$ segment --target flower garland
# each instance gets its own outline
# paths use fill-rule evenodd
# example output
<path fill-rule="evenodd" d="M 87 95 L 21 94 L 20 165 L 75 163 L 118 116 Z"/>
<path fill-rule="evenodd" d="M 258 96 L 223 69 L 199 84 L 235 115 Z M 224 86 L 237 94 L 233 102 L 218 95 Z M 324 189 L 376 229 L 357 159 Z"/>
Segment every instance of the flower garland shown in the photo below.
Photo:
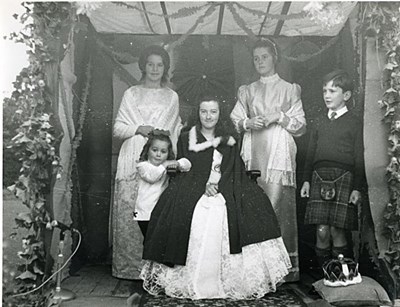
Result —
<path fill-rule="evenodd" d="M 298 56 L 295 57 L 283 55 L 281 56 L 289 61 L 301 63 L 299 62 L 305 62 L 323 53 L 334 45 L 338 41 L 339 37 L 340 36 L 336 36 L 332 38 L 331 38 L 327 43 L 316 52 L 311 54 L 302 54 Z"/>
<path fill-rule="evenodd" d="M 204 22 L 204 20 L 208 17 L 215 11 L 218 4 L 213 3 L 210 6 L 203 15 L 199 17 L 195 23 L 184 35 L 180 36 L 180 38 L 170 44 L 164 47 L 168 50 L 172 50 L 183 43 L 187 38 L 189 35 L 193 34 L 195 30 L 198 26 L 199 25 Z"/>
<path fill-rule="evenodd" d="M 101 7 L 102 4 L 97 2 L 75 2 L 74 4 L 76 8 L 76 14 L 79 15 L 79 14 L 86 15 L 89 17 L 91 16 L 91 13 Z"/>
<path fill-rule="evenodd" d="M 207 3 L 199 6 L 189 7 L 185 7 L 180 9 L 176 12 L 171 14 L 165 14 L 155 13 L 141 8 L 135 5 L 132 5 L 125 2 L 110 2 L 119 6 L 123 6 L 127 8 L 136 10 L 140 12 L 145 13 L 149 15 L 160 17 L 173 19 L 177 19 L 192 16 L 205 7 L 209 6 L 213 6 L 216 4 L 212 3 Z"/>
<path fill-rule="evenodd" d="M 178 11 L 171 14 L 162 14 L 149 11 L 141 8 L 135 5 L 132 5 L 125 2 L 110 2 L 120 6 L 122 6 L 139 11 L 140 12 L 159 17 L 175 19 L 183 18 L 191 16 L 195 14 L 206 6 L 221 5 L 217 3 L 207 3 L 203 5 L 191 7 L 187 7 L 179 9 Z M 224 4 L 229 4 L 237 6 L 238 8 L 248 12 L 259 17 L 265 17 L 273 19 L 282 20 L 301 19 L 306 15 L 304 12 L 286 15 L 265 13 L 264 11 L 257 10 L 249 8 L 243 5 L 238 2 L 224 2 Z"/>
<path fill-rule="evenodd" d="M 323 53 L 335 44 L 338 40 L 338 36 L 335 36 L 327 42 L 324 46 L 320 48 L 320 50 L 314 53 L 310 54 L 302 54 L 298 56 L 294 57 L 291 56 L 281 55 L 281 57 L 292 62 L 299 62 L 297 63 L 305 62 Z M 243 19 L 238 13 L 234 7 L 232 3 L 226 3 L 227 7 L 230 11 L 235 21 L 250 38 L 250 39 L 254 41 L 258 39 L 259 39 L 253 32 L 252 30 L 247 27 L 246 23 Z"/>
<path fill-rule="evenodd" d="M 325 29 L 329 29 L 332 27 L 342 23 L 345 18 L 340 7 L 342 3 L 333 2 L 325 3 L 316 1 L 312 1 L 307 4 L 303 9 L 303 10 L 309 18 L 317 24 L 321 26 Z"/>
<path fill-rule="evenodd" d="M 252 32 L 252 30 L 247 27 L 246 24 L 246 23 L 242 18 L 237 12 L 233 5 L 233 4 L 228 3 L 227 6 L 228 9 L 231 13 L 235 21 L 243 30 L 250 38 L 253 41 L 257 40 L 257 39 L 256 35 Z"/>
<path fill-rule="evenodd" d="M 85 122 L 88 106 L 88 98 L 90 91 L 90 87 L 92 75 L 91 76 L 92 64 L 92 58 L 90 57 L 86 68 L 85 75 L 85 84 L 80 100 L 74 92 L 74 95 L 80 103 L 79 114 L 79 119 L 77 125 L 77 132 L 72 142 L 72 149 L 69 166 L 69 169 L 67 173 L 69 180 L 71 180 L 72 169 L 75 164 L 77 153 L 77 149 L 79 148 L 83 135 L 83 129 Z"/>
<path fill-rule="evenodd" d="M 231 2 L 240 9 L 241 9 L 258 17 L 274 19 L 279 20 L 288 20 L 301 19 L 305 17 L 305 12 L 284 15 L 278 14 L 273 14 L 262 11 L 249 8 L 243 5 L 238 2 Z"/>
<path fill-rule="evenodd" d="M 302 12 L 298 13 L 285 15 L 277 14 L 270 14 L 262 11 L 249 8 L 237 2 L 227 2 L 224 3 L 232 15 L 234 20 L 243 31 L 254 41 L 258 39 L 251 29 L 248 28 L 245 22 L 238 12 L 235 7 L 259 17 L 281 20 L 285 20 L 300 19 L 308 16 L 323 26 L 328 28 L 343 21 L 344 16 L 340 14 L 339 4 L 332 5 L 319 2 L 315 5 L 311 2 L 306 6 Z M 209 17 L 221 3 L 208 3 L 203 5 L 192 7 L 182 8 L 171 14 L 165 14 L 155 13 L 125 2 L 112 2 L 114 4 L 136 10 L 140 12 L 159 17 L 177 19 L 191 16 L 208 6 L 208 8 L 203 15 L 198 18 L 195 23 L 187 32 L 171 43 L 166 45 L 165 48 L 170 51 L 183 43 L 189 35 L 192 35 L 199 25 L 208 17 Z M 335 44 L 338 38 L 334 37 L 324 46 L 318 51 L 312 54 L 304 54 L 294 57 L 282 55 L 283 58 L 293 62 L 305 62 L 321 54 Z M 118 53 L 112 50 L 108 50 L 107 54 L 112 55 L 112 58 L 116 64 L 116 60 L 126 58 L 126 55 Z M 86 6 L 82 3 L 80 12 L 86 14 L 90 14 L 92 10 L 98 9 L 98 6 Z M 118 70 L 124 79 L 129 80 L 129 76 L 119 68 Z M 107 48 L 103 43 L 98 43 L 101 48 Z M 128 84 L 134 84 L 131 79 Z"/>
<path fill-rule="evenodd" d="M 114 71 L 118 73 L 120 78 L 124 80 L 129 86 L 132 86 L 138 84 L 138 82 L 121 64 L 118 57 L 119 57 L 120 53 L 118 53 L 113 50 L 104 43 L 100 38 L 96 38 L 96 44 L 99 48 L 101 52 L 101 55 L 110 66 L 113 67 Z"/>

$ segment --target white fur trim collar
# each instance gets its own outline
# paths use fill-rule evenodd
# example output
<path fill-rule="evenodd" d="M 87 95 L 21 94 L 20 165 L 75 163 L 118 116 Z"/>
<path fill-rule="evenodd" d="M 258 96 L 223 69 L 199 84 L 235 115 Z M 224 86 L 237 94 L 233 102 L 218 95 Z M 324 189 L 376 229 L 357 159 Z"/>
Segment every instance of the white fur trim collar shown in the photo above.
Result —
<path fill-rule="evenodd" d="M 192 151 L 196 152 L 203 151 L 211 147 L 217 148 L 221 142 L 222 138 L 221 137 L 213 138 L 212 140 L 208 140 L 202 143 L 197 143 L 197 135 L 196 128 L 194 125 L 189 132 L 189 150 Z M 230 135 L 228 140 L 227 145 L 232 146 L 237 142 Z"/>

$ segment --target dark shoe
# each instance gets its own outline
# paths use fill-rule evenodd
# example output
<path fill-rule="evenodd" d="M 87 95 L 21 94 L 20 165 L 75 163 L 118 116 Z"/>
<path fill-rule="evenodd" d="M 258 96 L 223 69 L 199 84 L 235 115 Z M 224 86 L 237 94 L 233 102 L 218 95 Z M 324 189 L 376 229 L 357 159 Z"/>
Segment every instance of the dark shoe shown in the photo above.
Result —
<path fill-rule="evenodd" d="M 310 290 L 307 293 L 308 296 L 314 299 L 319 298 L 320 298 L 320 296 L 314 287 L 312 286 Z"/>
<path fill-rule="evenodd" d="M 140 302 L 141 296 L 139 293 L 133 293 L 127 300 L 127 306 L 130 307 L 138 307 Z"/>

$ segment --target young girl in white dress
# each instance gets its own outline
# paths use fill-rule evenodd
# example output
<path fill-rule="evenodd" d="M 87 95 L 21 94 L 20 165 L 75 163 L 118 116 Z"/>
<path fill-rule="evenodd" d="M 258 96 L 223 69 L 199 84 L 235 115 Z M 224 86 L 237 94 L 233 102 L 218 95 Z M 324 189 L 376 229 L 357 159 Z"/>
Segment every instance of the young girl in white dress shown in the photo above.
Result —
<path fill-rule="evenodd" d="M 167 131 L 155 130 L 149 134 L 149 138 L 144 146 L 140 157 L 140 161 L 137 165 L 137 194 L 135 202 L 134 220 L 136 220 L 144 237 L 146 236 L 147 228 L 150 219 L 151 213 L 160 196 L 168 184 L 167 168 L 171 167 L 183 172 L 190 170 L 191 165 L 189 161 L 185 158 L 180 159 L 176 162 L 172 147 L 172 144 Z"/>

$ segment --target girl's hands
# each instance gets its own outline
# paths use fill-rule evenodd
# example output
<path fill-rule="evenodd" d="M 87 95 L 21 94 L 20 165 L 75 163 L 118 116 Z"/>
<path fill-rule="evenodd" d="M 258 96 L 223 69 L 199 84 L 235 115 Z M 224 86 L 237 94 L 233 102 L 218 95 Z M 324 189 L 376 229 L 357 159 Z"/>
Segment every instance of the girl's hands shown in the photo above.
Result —
<path fill-rule="evenodd" d="M 218 185 L 214 183 L 208 183 L 206 184 L 205 195 L 209 197 L 214 196 L 217 194 L 218 194 Z"/>
<path fill-rule="evenodd" d="M 264 126 L 267 127 L 271 124 L 279 121 L 281 114 L 280 112 L 273 112 L 275 113 L 270 113 L 264 116 Z"/>
<path fill-rule="evenodd" d="M 268 126 L 279 121 L 281 114 L 280 112 L 274 112 L 268 114 L 264 116 L 256 116 L 246 121 L 246 127 L 247 129 L 258 130 Z"/>
<path fill-rule="evenodd" d="M 163 166 L 166 168 L 176 168 L 174 169 L 178 168 L 179 164 L 176 160 L 165 160 L 167 161 L 163 162 Z"/>
<path fill-rule="evenodd" d="M 247 129 L 258 130 L 264 127 L 264 118 L 261 116 L 256 116 L 246 121 L 246 127 Z"/>
<path fill-rule="evenodd" d="M 148 137 L 149 133 L 153 131 L 154 129 L 154 127 L 149 125 L 141 125 L 143 126 L 139 126 L 136 131 L 136 134 L 139 134 L 145 137 Z"/>

